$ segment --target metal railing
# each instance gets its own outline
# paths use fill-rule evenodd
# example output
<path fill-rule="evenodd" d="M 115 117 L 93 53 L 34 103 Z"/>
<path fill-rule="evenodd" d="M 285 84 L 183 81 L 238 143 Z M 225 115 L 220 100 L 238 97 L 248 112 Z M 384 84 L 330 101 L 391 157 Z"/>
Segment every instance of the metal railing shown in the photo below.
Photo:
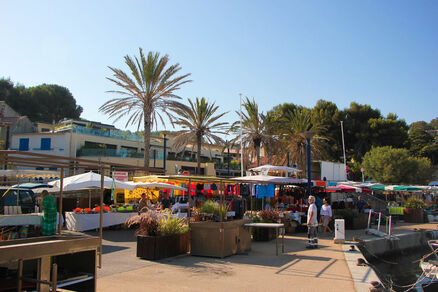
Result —
<path fill-rule="evenodd" d="M 78 126 L 71 126 L 73 133 L 103 137 L 108 137 L 118 139 L 134 141 L 143 141 L 143 137 L 139 135 L 125 132 L 116 130 L 105 130 L 99 129 L 89 128 Z"/>
<path fill-rule="evenodd" d="M 392 235 L 392 216 L 387 216 L 383 214 L 381 213 L 383 212 L 373 212 L 370 208 L 368 219 L 367 229 L 370 230 L 371 222 L 371 218 L 373 213 L 378 215 L 377 229 L 375 229 L 379 232 L 381 232 L 380 230 L 381 226 L 382 216 L 386 219 L 386 225 L 385 232 L 384 232 L 389 239 Z"/>
<path fill-rule="evenodd" d="M 133 158 L 143 158 L 145 153 L 131 150 L 123 149 L 118 150 L 116 149 L 104 149 L 86 148 L 82 148 L 77 151 L 77 157 L 85 156 L 92 157 L 110 157 Z M 163 160 L 164 156 L 163 152 L 156 152 L 155 159 L 158 160 Z M 152 150 L 150 154 L 150 159 L 154 160 L 154 154 Z"/>

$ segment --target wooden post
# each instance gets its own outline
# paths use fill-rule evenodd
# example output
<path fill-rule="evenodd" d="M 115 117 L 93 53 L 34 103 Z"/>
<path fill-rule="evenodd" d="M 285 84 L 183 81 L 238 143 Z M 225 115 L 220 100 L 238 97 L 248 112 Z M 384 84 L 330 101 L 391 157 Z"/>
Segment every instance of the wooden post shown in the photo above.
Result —
<path fill-rule="evenodd" d="M 17 291 L 20 292 L 22 291 L 22 279 L 23 265 L 23 261 L 24 260 L 20 259 L 18 261 L 17 279 Z"/>
<path fill-rule="evenodd" d="M 102 268 L 102 249 L 103 229 L 103 206 L 104 186 L 104 172 L 103 174 L 104 169 L 102 168 L 100 164 L 100 159 L 99 161 L 101 177 L 101 181 L 100 200 L 100 204 L 99 221 L 99 236 L 100 240 L 99 247 L 99 268 Z"/>
<path fill-rule="evenodd" d="M 59 219 L 58 226 L 58 234 L 62 235 L 61 234 L 62 226 L 62 221 L 63 199 L 63 188 L 64 172 L 64 168 L 61 168 L 60 173 L 60 187 L 59 206 L 59 214 L 58 221 Z"/>
<path fill-rule="evenodd" d="M 52 285 L 51 290 L 53 291 L 57 291 L 57 265 L 55 262 L 52 266 L 52 280 L 51 278 Z"/>
<path fill-rule="evenodd" d="M 223 222 L 223 216 L 222 212 L 223 204 L 224 188 L 223 181 L 220 181 L 219 183 L 219 187 L 220 203 L 220 212 L 219 216 L 220 218 L 220 222 Z"/>
<path fill-rule="evenodd" d="M 190 218 L 190 214 L 191 198 L 191 179 L 189 179 L 188 184 L 188 206 L 187 217 L 188 219 Z"/>
<path fill-rule="evenodd" d="M 46 283 L 50 281 L 51 267 L 50 268 L 51 257 L 49 256 L 42 256 L 40 262 L 40 278 L 37 280 L 41 281 L 45 281 Z M 48 284 L 42 283 L 40 283 L 40 291 L 43 292 L 48 292 L 50 291 L 49 287 L 50 288 Z"/>
<path fill-rule="evenodd" d="M 250 187 L 250 203 L 251 213 L 253 210 L 253 185 L 251 182 Z"/>

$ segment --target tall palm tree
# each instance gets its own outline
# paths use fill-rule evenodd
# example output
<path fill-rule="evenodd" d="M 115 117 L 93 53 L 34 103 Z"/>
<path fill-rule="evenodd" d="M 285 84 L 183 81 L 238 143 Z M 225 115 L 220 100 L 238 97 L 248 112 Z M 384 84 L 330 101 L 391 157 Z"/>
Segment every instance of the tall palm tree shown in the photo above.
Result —
<path fill-rule="evenodd" d="M 104 113 L 108 114 L 110 118 L 115 118 L 114 122 L 124 117 L 129 117 L 125 126 L 136 124 L 138 130 L 143 123 L 144 130 L 144 167 L 149 168 L 151 127 L 157 123 L 157 117 L 164 126 L 163 113 L 171 118 L 167 110 L 174 107 L 180 107 L 181 105 L 177 100 L 182 99 L 173 93 L 181 87 L 179 86 L 192 81 L 187 79 L 190 74 L 175 76 L 181 69 L 180 64 L 168 65 L 169 59 L 168 55 L 161 57 L 158 52 L 149 52 L 147 56 L 144 55 L 143 50 L 139 47 L 140 58 L 127 56 L 124 57 L 126 65 L 130 68 L 131 77 L 122 70 L 111 67 L 108 68 L 114 73 L 112 78 L 106 78 L 122 89 L 108 92 L 115 93 L 123 97 L 114 98 L 104 103 L 98 110 Z"/>
<path fill-rule="evenodd" d="M 201 155 L 202 143 L 217 144 L 223 143 L 223 139 L 216 135 L 219 134 L 226 134 L 228 122 L 218 122 L 219 119 L 224 116 L 227 112 L 216 114 L 219 107 L 214 105 L 216 103 L 209 103 L 204 97 L 195 99 L 195 102 L 188 98 L 189 106 L 184 105 L 180 107 L 175 107 L 171 109 L 177 116 L 173 116 L 173 123 L 182 127 L 182 130 L 178 132 L 173 142 L 173 147 L 178 150 L 182 148 L 183 153 L 189 143 L 196 143 L 197 147 L 197 174 L 200 174 Z"/>
<path fill-rule="evenodd" d="M 291 112 L 287 112 L 281 120 L 281 126 L 279 130 L 280 134 L 280 139 L 283 145 L 283 150 L 290 153 L 292 161 L 297 162 L 298 168 L 305 169 L 306 161 L 306 155 L 307 141 L 301 134 L 304 132 L 309 131 L 315 133 L 315 134 L 310 141 L 312 157 L 317 158 L 321 157 L 323 150 L 323 141 L 327 139 L 318 134 L 322 131 L 322 126 L 312 125 L 311 120 L 311 112 L 307 109 L 304 108 L 300 109 L 296 109 Z"/>
<path fill-rule="evenodd" d="M 248 153 L 251 157 L 256 157 L 257 165 L 260 166 L 261 160 L 260 151 L 262 146 L 270 154 L 274 144 L 275 146 L 276 139 L 271 130 L 271 123 L 263 113 L 259 113 L 258 105 L 255 102 L 253 98 L 252 102 L 247 96 L 243 104 L 244 110 L 242 113 L 242 137 L 237 136 L 233 141 L 237 144 L 241 137 L 242 141 Z M 233 122 L 231 130 L 235 133 L 238 134 L 240 130 L 240 121 Z M 240 112 L 236 112 L 239 116 L 240 116 Z"/>

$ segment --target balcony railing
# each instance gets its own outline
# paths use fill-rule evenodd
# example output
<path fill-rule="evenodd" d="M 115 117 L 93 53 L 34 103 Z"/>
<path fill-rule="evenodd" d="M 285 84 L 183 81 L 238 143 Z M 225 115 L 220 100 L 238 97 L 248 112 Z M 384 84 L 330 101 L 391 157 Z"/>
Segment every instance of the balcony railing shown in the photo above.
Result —
<path fill-rule="evenodd" d="M 77 150 L 77 154 L 76 152 L 77 157 L 110 157 L 133 158 L 143 158 L 144 156 L 143 152 L 138 152 L 131 150 L 122 149 L 118 150 L 114 149 L 99 149 L 84 148 Z M 157 160 L 163 160 L 163 152 L 156 152 L 156 156 L 155 159 Z M 154 158 L 153 152 L 151 152 L 150 157 L 152 161 Z"/>
<path fill-rule="evenodd" d="M 139 135 L 120 131 L 116 130 L 103 130 L 99 129 L 89 128 L 78 126 L 73 126 L 72 129 L 73 133 L 103 137 L 107 137 L 112 138 L 124 140 L 135 141 L 143 141 L 143 137 Z"/>

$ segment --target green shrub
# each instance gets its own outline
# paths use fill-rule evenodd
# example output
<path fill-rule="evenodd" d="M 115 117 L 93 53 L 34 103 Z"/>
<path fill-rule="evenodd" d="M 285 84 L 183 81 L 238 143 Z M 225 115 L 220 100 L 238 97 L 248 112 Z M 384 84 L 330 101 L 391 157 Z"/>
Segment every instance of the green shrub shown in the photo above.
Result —
<path fill-rule="evenodd" d="M 214 202 L 215 201 L 208 200 L 201 205 L 200 210 L 201 213 L 207 213 L 212 214 L 218 217 L 220 217 L 220 213 L 222 212 L 222 218 L 226 218 L 228 209 L 227 206 L 223 205 L 222 207 Z"/>
<path fill-rule="evenodd" d="M 168 213 L 163 213 L 159 222 L 158 227 L 158 231 L 160 235 L 168 235 L 179 234 L 184 233 L 189 231 L 189 227 L 186 222 L 185 218 L 180 218 L 172 217 L 170 212 L 166 212 Z"/>

